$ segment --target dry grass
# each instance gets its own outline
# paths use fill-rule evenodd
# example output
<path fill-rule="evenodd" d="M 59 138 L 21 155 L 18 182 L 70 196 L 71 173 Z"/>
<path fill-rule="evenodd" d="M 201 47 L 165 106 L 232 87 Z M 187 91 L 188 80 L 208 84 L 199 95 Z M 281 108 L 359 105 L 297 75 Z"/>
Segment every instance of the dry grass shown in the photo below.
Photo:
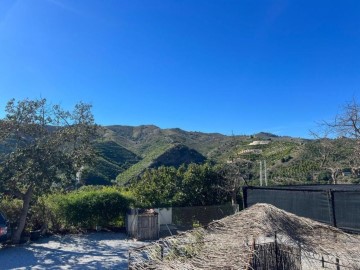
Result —
<path fill-rule="evenodd" d="M 360 239 L 358 235 L 348 234 L 336 228 L 305 218 L 294 215 L 267 204 L 257 204 L 245 210 L 233 215 L 211 223 L 205 228 L 200 228 L 175 236 L 162 239 L 151 245 L 131 251 L 130 266 L 135 269 L 251 269 L 249 263 L 254 253 L 253 243 L 259 244 L 274 241 L 274 234 L 281 243 L 301 248 L 303 258 L 306 263 L 306 268 L 315 269 L 319 268 L 320 262 L 310 258 L 338 258 L 342 266 L 352 269 L 360 269 Z"/>

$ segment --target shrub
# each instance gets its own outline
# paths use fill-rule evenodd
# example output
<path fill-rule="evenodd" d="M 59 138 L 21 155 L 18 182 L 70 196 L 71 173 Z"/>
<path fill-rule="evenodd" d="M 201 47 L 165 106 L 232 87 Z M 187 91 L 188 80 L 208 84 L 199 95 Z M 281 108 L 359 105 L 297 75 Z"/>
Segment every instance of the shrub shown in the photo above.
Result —
<path fill-rule="evenodd" d="M 55 230 L 60 223 L 63 229 L 66 228 L 73 227 L 85 229 L 92 229 L 99 225 L 104 227 L 119 224 L 119 220 L 123 220 L 126 212 L 129 207 L 131 200 L 129 197 L 124 195 L 119 191 L 114 188 L 108 187 L 100 188 L 94 189 L 89 188 L 65 194 L 58 194 L 47 197 L 46 203 L 52 214 L 53 219 L 52 224 Z"/>
<path fill-rule="evenodd" d="M 331 172 L 327 171 L 321 171 L 317 177 L 318 182 L 323 183 L 323 182 L 326 183 L 330 181 L 331 179 Z"/>
<path fill-rule="evenodd" d="M 14 224 L 17 222 L 21 212 L 22 206 L 22 201 L 18 199 L 14 199 L 10 197 L 6 196 L 5 196 L 1 199 L 0 204 L 0 211 L 4 213 L 9 221 L 10 223 Z"/>
<path fill-rule="evenodd" d="M 39 197 L 36 202 L 32 205 L 30 210 L 29 211 L 27 226 L 28 230 L 32 231 L 33 230 L 46 229 L 48 225 L 49 221 L 49 212 L 45 204 L 44 197 Z"/>
<path fill-rule="evenodd" d="M 48 212 L 45 205 L 42 196 L 38 200 L 33 203 L 30 210 L 28 215 L 26 224 L 25 231 L 38 230 L 46 227 L 48 223 Z M 23 202 L 18 199 L 5 196 L 0 202 L 0 211 L 4 213 L 11 225 L 12 229 L 16 228 L 22 209 Z"/>

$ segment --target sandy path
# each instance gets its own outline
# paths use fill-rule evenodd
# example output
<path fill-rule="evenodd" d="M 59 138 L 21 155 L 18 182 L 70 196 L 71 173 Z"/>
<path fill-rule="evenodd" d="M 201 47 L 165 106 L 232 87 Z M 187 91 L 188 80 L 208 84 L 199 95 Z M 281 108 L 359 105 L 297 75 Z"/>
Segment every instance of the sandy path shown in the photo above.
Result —
<path fill-rule="evenodd" d="M 127 269 L 128 249 L 135 247 L 144 246 L 144 242 L 135 241 L 127 239 L 126 235 L 119 233 L 91 233 L 93 234 L 78 235 L 54 236 L 42 239 L 36 242 L 17 247 L 10 247 L 0 248 L 0 269 Z"/>

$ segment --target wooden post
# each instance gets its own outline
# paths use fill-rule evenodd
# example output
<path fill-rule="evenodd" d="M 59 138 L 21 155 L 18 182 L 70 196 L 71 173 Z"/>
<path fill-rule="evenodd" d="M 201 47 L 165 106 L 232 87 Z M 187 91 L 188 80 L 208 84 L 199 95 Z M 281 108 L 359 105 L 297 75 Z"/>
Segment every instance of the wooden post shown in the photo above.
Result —
<path fill-rule="evenodd" d="M 337 227 L 335 213 L 335 207 L 333 191 L 330 189 L 328 192 L 329 209 L 330 219 L 331 224 L 333 227 Z"/>
<path fill-rule="evenodd" d="M 324 263 L 324 259 L 323 255 L 321 260 L 322 264 L 322 268 L 326 267 L 325 266 Z"/>
<path fill-rule="evenodd" d="M 247 197 L 248 187 L 246 187 L 244 186 L 242 190 L 243 190 L 243 209 L 246 209 L 248 206 L 247 199 L 248 201 Z"/>
<path fill-rule="evenodd" d="M 256 247 L 255 242 L 255 238 L 253 238 L 253 241 L 251 246 L 249 260 L 247 265 L 246 266 L 246 270 L 252 269 L 251 264 L 252 266 L 253 261 L 253 257 L 255 250 Z"/>
<path fill-rule="evenodd" d="M 336 258 L 336 269 L 339 270 L 340 270 L 340 267 L 339 260 L 340 259 Z"/>
<path fill-rule="evenodd" d="M 277 234 L 275 231 L 275 255 L 276 269 L 278 269 L 278 253 L 277 238 Z"/>
<path fill-rule="evenodd" d="M 161 260 L 163 260 L 164 254 L 164 248 L 162 244 L 160 244 L 161 253 L 160 258 L 161 256 Z"/>

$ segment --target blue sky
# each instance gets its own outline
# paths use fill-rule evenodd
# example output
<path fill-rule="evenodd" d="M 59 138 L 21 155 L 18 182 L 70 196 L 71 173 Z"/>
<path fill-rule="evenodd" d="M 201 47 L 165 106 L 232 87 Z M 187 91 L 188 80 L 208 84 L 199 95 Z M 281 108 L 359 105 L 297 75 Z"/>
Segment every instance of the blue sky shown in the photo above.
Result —
<path fill-rule="evenodd" d="M 360 1 L 284 0 L 141 0 L 96 0 L 0 0 L 0 117 L 7 101 L 13 97 L 17 99 L 45 97 L 53 103 L 59 103 L 69 109 L 78 101 L 91 102 L 97 123 L 105 125 L 113 124 L 130 125 L 153 124 L 163 128 L 178 127 L 190 131 L 217 132 L 228 134 L 251 134 L 262 131 L 299 137 L 309 137 L 309 129 L 314 129 L 316 122 L 332 119 L 341 110 L 341 106 L 354 97 L 359 98 L 360 82 Z"/>

